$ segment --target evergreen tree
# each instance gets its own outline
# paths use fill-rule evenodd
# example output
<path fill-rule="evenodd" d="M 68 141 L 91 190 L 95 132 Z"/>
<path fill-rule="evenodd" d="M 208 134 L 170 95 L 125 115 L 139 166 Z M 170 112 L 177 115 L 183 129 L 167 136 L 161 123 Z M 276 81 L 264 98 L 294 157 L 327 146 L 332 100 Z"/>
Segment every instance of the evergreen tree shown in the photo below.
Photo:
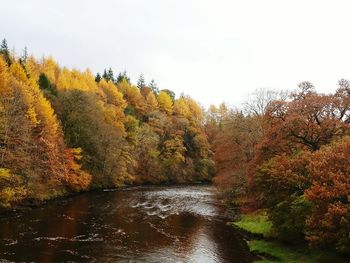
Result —
<path fill-rule="evenodd" d="M 159 89 L 154 79 L 153 78 L 149 84 L 149 86 L 154 93 L 157 94 L 159 93 Z"/>
<path fill-rule="evenodd" d="M 22 67 L 26 73 L 28 75 L 26 67 L 27 60 L 28 58 L 28 54 L 27 47 L 25 47 L 23 51 L 23 53 L 19 59 L 19 62 Z"/>
<path fill-rule="evenodd" d="M 145 87 L 145 82 L 143 74 L 141 73 L 138 80 L 137 85 L 139 89 L 143 89 L 141 88 Z"/>
<path fill-rule="evenodd" d="M 130 79 L 127 75 L 127 72 L 125 71 L 123 72 L 121 72 L 118 74 L 116 82 L 119 83 L 120 83 L 124 80 L 126 80 L 130 85 Z"/>
<path fill-rule="evenodd" d="M 114 74 L 112 69 L 110 68 L 109 68 L 107 73 L 108 79 L 107 80 L 114 82 L 115 82 Z"/>
<path fill-rule="evenodd" d="M 40 88 L 40 89 L 48 91 L 52 94 L 55 95 L 57 95 L 56 89 L 55 88 L 51 83 L 46 74 L 42 73 L 41 73 L 39 77 L 38 83 Z"/>
<path fill-rule="evenodd" d="M 102 76 L 106 81 L 110 80 L 108 79 L 108 75 L 106 69 L 104 69 L 104 72 Z"/>
<path fill-rule="evenodd" d="M 102 80 L 102 78 L 100 74 L 101 73 L 97 73 L 95 78 L 95 82 L 98 83 Z"/>
<path fill-rule="evenodd" d="M 20 63 L 23 65 L 25 65 L 27 61 L 28 57 L 28 52 L 27 47 L 24 47 L 23 53 L 20 59 Z"/>
<path fill-rule="evenodd" d="M 9 66 L 12 64 L 10 53 L 8 46 L 7 41 L 6 39 L 3 39 L 0 46 L 0 54 L 2 54 L 3 55 L 6 62 Z"/>
<path fill-rule="evenodd" d="M 9 52 L 8 46 L 7 44 L 7 40 L 5 39 L 3 39 L 0 46 L 0 52 L 3 54 L 7 52 L 8 54 Z"/>

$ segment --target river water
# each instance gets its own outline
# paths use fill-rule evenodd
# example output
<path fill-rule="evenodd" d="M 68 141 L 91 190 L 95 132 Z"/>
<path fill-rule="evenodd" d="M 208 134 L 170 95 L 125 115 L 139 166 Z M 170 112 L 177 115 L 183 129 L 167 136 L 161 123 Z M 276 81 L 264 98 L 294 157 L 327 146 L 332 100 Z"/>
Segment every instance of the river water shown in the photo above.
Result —
<path fill-rule="evenodd" d="M 226 225 L 226 219 L 217 199 L 216 191 L 213 186 L 197 186 L 135 187 L 99 192 L 86 193 L 61 200 L 54 201 L 44 206 L 23 212 L 0 217 L 0 262 L 152 262 L 252 262 L 246 243 L 232 227 Z"/>

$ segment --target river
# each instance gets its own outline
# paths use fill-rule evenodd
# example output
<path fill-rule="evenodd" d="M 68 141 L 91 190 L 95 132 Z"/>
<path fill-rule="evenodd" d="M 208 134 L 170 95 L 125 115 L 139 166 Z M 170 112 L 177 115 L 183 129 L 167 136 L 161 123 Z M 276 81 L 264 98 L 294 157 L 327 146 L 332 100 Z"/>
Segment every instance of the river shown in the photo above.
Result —
<path fill-rule="evenodd" d="M 59 200 L 53 201 L 41 207 L 0 217 L 0 262 L 155 262 L 235 262 L 244 263 L 252 260 L 246 244 L 234 228 L 226 225 L 227 218 L 223 216 L 223 211 L 217 199 L 216 191 L 213 186 L 157 186 L 133 187 L 116 190 L 110 190 L 86 193 Z"/>

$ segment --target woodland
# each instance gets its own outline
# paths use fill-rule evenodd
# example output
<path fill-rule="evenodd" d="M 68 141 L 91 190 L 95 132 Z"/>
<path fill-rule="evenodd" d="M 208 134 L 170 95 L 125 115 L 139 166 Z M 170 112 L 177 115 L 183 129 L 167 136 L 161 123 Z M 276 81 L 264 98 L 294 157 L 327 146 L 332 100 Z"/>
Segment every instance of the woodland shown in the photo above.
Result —
<path fill-rule="evenodd" d="M 167 184 L 203 182 L 213 182 L 222 192 L 223 201 L 245 213 L 263 209 L 271 220 L 273 229 L 279 240 L 292 243 L 305 242 L 311 247 L 326 248 L 344 253 L 350 253 L 350 82 L 344 79 L 340 80 L 334 94 L 320 94 L 311 82 L 301 82 L 294 91 L 256 90 L 241 108 L 231 108 L 224 104 L 205 109 L 191 97 L 182 94 L 178 96 L 168 89 L 160 89 L 153 80 L 147 85 L 142 74 L 135 85 L 131 82 L 126 72 L 115 74 L 111 68 L 95 76 L 90 70 L 82 71 L 61 67 L 52 57 L 37 59 L 28 55 L 26 50 L 19 56 L 9 51 L 6 40 L 3 40 L 0 49 L 0 209 L 5 210 L 28 203 L 47 200 L 77 192 L 139 184 Z"/>

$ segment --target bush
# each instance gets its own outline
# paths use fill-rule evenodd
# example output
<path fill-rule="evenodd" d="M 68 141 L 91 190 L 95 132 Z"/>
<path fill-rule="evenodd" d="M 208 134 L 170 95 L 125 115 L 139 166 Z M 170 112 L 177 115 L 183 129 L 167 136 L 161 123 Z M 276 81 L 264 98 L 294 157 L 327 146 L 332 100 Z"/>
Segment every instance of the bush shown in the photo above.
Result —
<path fill-rule="evenodd" d="M 278 238 L 280 240 L 293 243 L 297 243 L 304 239 L 305 224 L 307 216 L 310 214 L 310 204 L 308 200 L 306 200 L 304 196 L 299 196 L 295 197 L 291 196 L 286 200 L 280 203 L 269 211 L 269 217 L 273 225 L 273 230 Z"/>
<path fill-rule="evenodd" d="M 0 168 L 0 208 L 10 208 L 13 204 L 17 203 L 23 199 L 26 195 L 25 187 L 21 186 L 21 181 L 19 177 L 15 175 L 11 174 L 10 169 Z"/>

